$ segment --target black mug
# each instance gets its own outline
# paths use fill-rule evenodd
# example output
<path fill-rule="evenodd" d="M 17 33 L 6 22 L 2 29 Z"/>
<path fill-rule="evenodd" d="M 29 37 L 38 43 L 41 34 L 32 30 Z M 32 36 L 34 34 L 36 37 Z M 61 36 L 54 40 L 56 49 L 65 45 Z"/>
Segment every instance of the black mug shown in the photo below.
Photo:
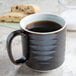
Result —
<path fill-rule="evenodd" d="M 17 30 L 13 32 L 8 36 L 7 41 L 7 49 L 10 60 L 15 64 L 19 64 L 24 63 L 31 68 L 38 71 L 46 71 L 50 70 L 55 69 L 61 65 L 64 61 L 65 53 L 65 48 L 66 32 L 66 24 L 64 20 L 64 19 L 59 16 L 51 14 L 45 13 L 39 13 L 37 14 L 33 14 L 29 16 L 23 18 L 20 22 L 21 29 L 19 30 Z M 27 29 L 24 28 L 28 26 L 26 25 L 32 22 L 39 21 L 45 21 L 43 20 L 52 21 L 53 21 L 61 25 L 63 27 L 55 31 L 51 32 L 42 33 L 30 31 Z M 14 37 L 19 36 L 17 35 L 21 35 L 22 42 L 23 52 L 23 57 L 17 60 L 14 59 L 11 51 L 11 44 Z"/>

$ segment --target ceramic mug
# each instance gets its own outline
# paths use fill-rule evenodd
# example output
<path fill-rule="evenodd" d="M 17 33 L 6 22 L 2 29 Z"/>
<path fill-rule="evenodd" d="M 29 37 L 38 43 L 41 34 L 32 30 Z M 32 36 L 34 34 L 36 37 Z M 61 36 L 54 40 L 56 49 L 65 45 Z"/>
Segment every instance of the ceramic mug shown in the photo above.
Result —
<path fill-rule="evenodd" d="M 11 33 L 10 34 L 7 39 L 7 49 L 8 55 L 11 61 L 15 64 L 19 64 L 24 63 L 31 68 L 38 71 L 46 71 L 54 69 L 58 67 L 64 62 L 65 52 L 65 48 L 66 32 L 66 24 L 64 20 L 64 19 L 59 16 L 51 14 L 45 13 L 40 13 L 36 14 L 33 14 L 23 18 L 20 22 L 20 25 L 21 29 L 19 30 L 14 31 Z M 49 32 L 44 33 L 34 32 L 27 29 L 24 27 L 27 27 L 28 24 L 36 21 L 43 21 L 41 20 L 45 21 L 43 20 L 51 21 L 55 22 L 61 25 L 63 27 L 55 31 L 51 32 L 47 33 Z M 13 38 L 14 38 L 19 35 L 20 35 L 21 35 L 22 42 L 23 52 L 23 57 L 17 60 L 14 59 L 12 53 L 11 49 L 11 45 Z"/>

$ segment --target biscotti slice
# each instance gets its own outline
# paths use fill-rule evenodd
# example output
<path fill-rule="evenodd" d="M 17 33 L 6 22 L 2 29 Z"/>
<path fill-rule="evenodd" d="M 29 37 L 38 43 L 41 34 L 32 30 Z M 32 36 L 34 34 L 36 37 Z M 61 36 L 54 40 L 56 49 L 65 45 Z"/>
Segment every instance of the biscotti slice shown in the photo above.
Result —
<path fill-rule="evenodd" d="M 15 5 L 17 6 L 12 6 L 11 8 L 11 12 L 24 12 L 26 14 L 32 14 L 40 12 L 40 11 L 39 7 L 38 7 L 34 5 Z"/>
<path fill-rule="evenodd" d="M 1 16 L 0 17 L 0 22 L 19 22 L 23 17 L 28 16 L 22 13 L 15 12 L 11 12 L 6 14 L 5 14 Z"/>

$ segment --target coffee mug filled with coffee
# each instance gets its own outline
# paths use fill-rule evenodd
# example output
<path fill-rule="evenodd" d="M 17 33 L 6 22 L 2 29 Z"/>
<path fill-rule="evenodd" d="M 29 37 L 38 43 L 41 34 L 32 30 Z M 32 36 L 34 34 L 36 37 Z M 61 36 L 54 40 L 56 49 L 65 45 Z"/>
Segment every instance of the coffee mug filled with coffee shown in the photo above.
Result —
<path fill-rule="evenodd" d="M 15 64 L 19 64 L 24 63 L 31 68 L 37 71 L 39 71 L 43 72 L 55 69 L 61 65 L 64 61 L 65 51 L 66 29 L 66 24 L 64 20 L 64 19 L 59 16 L 47 13 L 39 13 L 37 14 L 33 14 L 24 18 L 20 21 L 20 25 L 21 29 L 19 30 L 14 31 L 8 36 L 7 41 L 7 50 L 10 60 Z M 22 44 L 23 50 L 23 57 L 17 60 L 14 59 L 12 54 L 11 45 L 12 41 L 14 37 L 19 36 L 17 35 L 21 35 Z"/>

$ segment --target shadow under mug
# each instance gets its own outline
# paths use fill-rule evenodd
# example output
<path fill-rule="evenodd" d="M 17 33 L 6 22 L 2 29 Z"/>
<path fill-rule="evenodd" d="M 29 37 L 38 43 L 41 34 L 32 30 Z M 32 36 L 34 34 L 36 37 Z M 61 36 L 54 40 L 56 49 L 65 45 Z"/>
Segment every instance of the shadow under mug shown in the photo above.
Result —
<path fill-rule="evenodd" d="M 28 16 L 23 18 L 20 22 L 21 29 L 19 30 L 17 30 L 13 32 L 8 36 L 7 41 L 7 49 L 8 55 L 11 61 L 15 64 L 19 64 L 24 63 L 31 68 L 38 71 L 46 71 L 54 69 L 60 66 L 64 61 L 65 52 L 65 48 L 66 32 L 66 24 L 64 20 L 65 19 L 63 19 L 59 16 L 51 14 L 45 13 L 39 13 L 37 14 L 30 15 Z M 59 29 L 59 30 L 51 32 L 44 33 L 34 32 L 24 28 L 29 24 L 29 23 L 37 21 L 43 21 L 45 20 L 52 21 L 57 23 L 61 25 L 63 27 Z M 19 36 L 17 35 L 21 35 L 22 44 L 23 52 L 23 57 L 21 59 L 17 60 L 15 60 L 12 54 L 11 48 L 11 44 L 14 37 Z"/>

